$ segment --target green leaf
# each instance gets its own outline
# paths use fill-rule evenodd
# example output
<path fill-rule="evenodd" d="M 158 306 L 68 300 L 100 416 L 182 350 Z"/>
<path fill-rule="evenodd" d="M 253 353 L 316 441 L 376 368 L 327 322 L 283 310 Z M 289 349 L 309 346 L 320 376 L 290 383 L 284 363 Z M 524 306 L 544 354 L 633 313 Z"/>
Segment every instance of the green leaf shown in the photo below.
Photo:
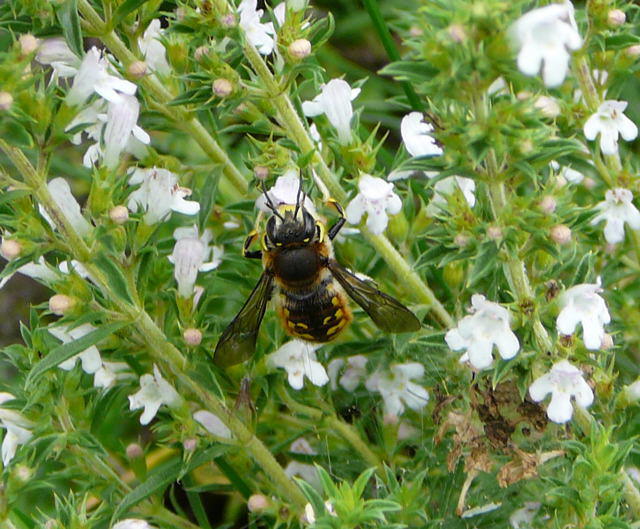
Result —
<path fill-rule="evenodd" d="M 150 496 L 163 490 L 172 483 L 176 481 L 183 475 L 195 468 L 220 456 L 230 448 L 221 444 L 207 449 L 197 454 L 187 463 L 184 462 L 178 457 L 156 468 L 149 473 L 146 480 L 126 495 L 115 509 L 112 518 L 112 522 L 118 519 L 131 508 Z"/>
<path fill-rule="evenodd" d="M 592 260 L 593 256 L 592 252 L 587 252 L 580 261 L 576 269 L 572 283 L 572 286 L 581 284 L 586 282 L 588 277 L 591 275 L 592 265 Z"/>
<path fill-rule="evenodd" d="M 77 0 L 65 0 L 56 11 L 57 18 L 62 28 L 63 34 L 67 43 L 73 52 L 81 58 L 84 54 L 82 34 L 77 7 Z"/>
<path fill-rule="evenodd" d="M 356 480 L 353 485 L 353 489 L 355 497 L 362 497 L 365 488 L 368 482 L 372 476 L 375 472 L 375 468 L 371 468 L 364 471 Z"/>
<path fill-rule="evenodd" d="M 70 342 L 62 344 L 50 351 L 48 355 L 33 367 L 29 373 L 25 385 L 28 386 L 34 383 L 43 373 L 79 353 L 96 344 L 128 324 L 128 322 L 122 321 L 102 326 L 82 337 Z"/>
<path fill-rule="evenodd" d="M 106 276 L 111 289 L 117 294 L 119 298 L 133 305 L 134 303 L 125 277 L 121 270 L 112 257 L 102 253 L 93 258 L 93 262 Z"/>
<path fill-rule="evenodd" d="M 380 74 L 390 76 L 396 79 L 418 84 L 428 80 L 438 73 L 438 70 L 429 63 L 425 61 L 397 61 L 386 66 L 379 71 Z"/>
<path fill-rule="evenodd" d="M 110 22 L 112 27 L 116 26 L 128 15 L 140 7 L 149 0 L 125 0 L 117 9 L 113 15 Z"/>

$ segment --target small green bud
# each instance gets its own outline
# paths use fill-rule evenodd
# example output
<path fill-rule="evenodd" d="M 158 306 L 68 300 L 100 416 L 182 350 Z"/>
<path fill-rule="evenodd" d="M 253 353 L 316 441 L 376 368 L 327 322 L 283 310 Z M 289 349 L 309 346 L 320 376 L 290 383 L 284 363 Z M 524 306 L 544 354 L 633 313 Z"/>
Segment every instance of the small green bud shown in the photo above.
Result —
<path fill-rule="evenodd" d="M 571 242 L 572 237 L 572 233 L 570 228 L 564 225 L 556 225 L 550 229 L 550 238 L 556 243 L 561 245 L 565 245 Z"/>
<path fill-rule="evenodd" d="M 215 95 L 222 98 L 229 96 L 233 91 L 233 86 L 231 82 L 227 79 L 223 78 L 219 78 L 214 81 L 212 85 L 212 89 Z"/>
<path fill-rule="evenodd" d="M 68 313 L 76 304 L 76 300 L 73 298 L 64 294 L 56 294 L 50 298 L 49 303 L 49 308 L 52 313 L 56 315 L 62 316 Z"/>
<path fill-rule="evenodd" d="M 0 92 L 0 110 L 9 110 L 13 103 L 13 98 L 11 94 L 7 92 L 1 91 Z"/>
<path fill-rule="evenodd" d="M 142 61 L 135 61 L 131 63 L 127 69 L 127 72 L 130 77 L 134 79 L 140 79 L 148 74 L 148 68 L 146 62 Z"/>
<path fill-rule="evenodd" d="M 461 261 L 455 261 L 444 266 L 443 277 L 445 281 L 450 287 L 455 288 L 459 286 L 463 283 L 465 274 L 464 273 L 464 268 Z"/>
<path fill-rule="evenodd" d="M 270 504 L 269 499 L 265 495 L 261 494 L 254 494 L 249 497 L 247 503 L 247 507 L 249 512 L 258 513 L 264 511 L 269 508 Z"/>
<path fill-rule="evenodd" d="M 296 12 L 304 10 L 307 6 L 307 0 L 286 0 L 286 5 L 288 9 L 294 12 Z"/>
<path fill-rule="evenodd" d="M 553 196 L 547 195 L 542 199 L 538 205 L 539 209 L 543 212 L 547 214 L 552 214 L 556 210 L 557 206 L 557 201 Z"/>
<path fill-rule="evenodd" d="M 39 40 L 31 34 L 24 34 L 20 36 L 19 41 L 21 53 L 22 57 L 30 55 L 36 51 L 39 46 Z"/>
<path fill-rule="evenodd" d="M 607 22 L 610 27 L 617 27 L 623 25 L 626 21 L 626 15 L 622 10 L 618 9 L 610 10 L 607 16 Z"/>
<path fill-rule="evenodd" d="M 127 222 L 129 218 L 129 213 L 128 208 L 122 205 L 119 205 L 114 207 L 110 210 L 109 215 L 110 219 L 116 224 L 121 225 Z"/>
<path fill-rule="evenodd" d="M 306 39 L 299 39 L 294 41 L 289 45 L 288 50 L 289 54 L 293 59 L 297 60 L 301 60 L 307 57 L 311 54 L 311 43 Z"/>
<path fill-rule="evenodd" d="M 3 239 L 0 248 L 0 253 L 5 259 L 10 260 L 17 258 L 21 254 L 23 249 L 21 244 L 18 241 L 9 239 Z"/>
<path fill-rule="evenodd" d="M 186 344 L 190 346 L 198 346 L 202 341 L 203 336 L 201 331 L 196 328 L 189 328 L 184 330 L 183 334 L 183 338 Z"/>

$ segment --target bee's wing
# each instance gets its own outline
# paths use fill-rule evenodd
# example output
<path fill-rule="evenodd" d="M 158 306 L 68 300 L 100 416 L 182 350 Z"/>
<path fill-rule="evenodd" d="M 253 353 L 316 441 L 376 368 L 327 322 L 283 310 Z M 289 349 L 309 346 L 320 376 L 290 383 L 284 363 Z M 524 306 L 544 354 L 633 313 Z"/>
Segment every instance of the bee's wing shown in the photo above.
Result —
<path fill-rule="evenodd" d="M 214 363 L 219 366 L 226 367 L 245 361 L 254 353 L 258 331 L 266 309 L 267 304 L 271 296 L 273 282 L 271 273 L 263 272 L 263 273 L 241 310 L 221 335 L 214 353 Z"/>
<path fill-rule="evenodd" d="M 336 261 L 330 260 L 328 266 L 333 275 L 349 295 L 371 318 L 378 327 L 385 332 L 390 333 L 410 332 L 420 330 L 421 324 L 417 317 L 407 308 L 394 298 L 380 291 L 372 281 L 363 281 Z"/>

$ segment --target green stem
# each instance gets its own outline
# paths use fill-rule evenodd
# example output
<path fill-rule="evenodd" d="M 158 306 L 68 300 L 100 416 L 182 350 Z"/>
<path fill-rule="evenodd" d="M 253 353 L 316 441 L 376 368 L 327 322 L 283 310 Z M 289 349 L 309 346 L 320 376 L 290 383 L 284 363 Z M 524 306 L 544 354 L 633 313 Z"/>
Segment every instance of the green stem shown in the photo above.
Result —
<path fill-rule="evenodd" d="M 267 65 L 255 48 L 250 43 L 246 43 L 244 48 L 246 58 L 260 78 L 266 91 L 272 96 L 271 101 L 278 113 L 280 123 L 288 132 L 290 137 L 297 145 L 303 154 L 313 152 L 312 162 L 315 166 L 319 177 L 329 190 L 333 197 L 340 202 L 346 202 L 347 194 L 341 186 L 339 181 L 316 149 L 314 143 L 294 107 L 288 95 L 277 82 Z M 444 326 L 449 327 L 454 325 L 453 319 L 426 283 L 416 272 L 384 235 L 374 235 L 364 225 L 361 229 L 362 234 L 375 249 L 397 276 L 405 282 L 407 290 L 414 293 L 417 299 L 426 305 L 434 315 Z"/>
<path fill-rule="evenodd" d="M 362 0 L 380 40 L 389 58 L 393 61 L 400 61 L 401 57 L 394 40 L 381 12 L 377 0 Z M 401 81 L 400 83 L 411 106 L 414 110 L 423 111 L 423 106 L 419 98 L 413 88 L 411 84 L 406 81 Z"/>
<path fill-rule="evenodd" d="M 535 300 L 534 293 L 529 282 L 524 262 L 515 255 L 509 255 L 504 265 L 504 272 L 511 289 L 515 294 L 519 304 L 534 304 Z M 489 188 L 495 220 L 499 220 L 500 213 L 507 207 L 504 183 L 499 180 L 497 165 L 495 161 L 495 154 L 492 150 L 487 158 L 487 173 L 489 184 Z M 543 352 L 552 351 L 553 344 L 534 307 L 534 311 L 531 321 L 534 334 L 538 345 Z"/>
<path fill-rule="evenodd" d="M 139 81 L 156 103 L 155 107 L 181 128 L 198 143 L 208 157 L 215 162 L 221 165 L 223 173 L 233 184 L 240 191 L 244 193 L 248 190 L 248 184 L 246 179 L 229 157 L 225 151 L 213 138 L 198 119 L 191 117 L 190 113 L 181 108 L 168 105 L 176 97 L 160 81 L 155 75 L 147 75 Z M 120 61 L 125 69 L 133 62 L 140 60 L 127 47 L 114 31 L 109 31 L 105 23 L 87 0 L 78 0 L 78 8 L 85 20 L 85 26 L 91 33 L 95 34 Z"/>

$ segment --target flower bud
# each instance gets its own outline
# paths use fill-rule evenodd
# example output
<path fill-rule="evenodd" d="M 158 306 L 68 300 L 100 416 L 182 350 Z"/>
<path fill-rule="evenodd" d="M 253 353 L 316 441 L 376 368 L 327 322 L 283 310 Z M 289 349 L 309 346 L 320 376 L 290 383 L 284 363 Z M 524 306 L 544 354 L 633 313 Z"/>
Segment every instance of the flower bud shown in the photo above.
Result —
<path fill-rule="evenodd" d="M 626 15 L 622 10 L 618 9 L 610 10 L 607 16 L 607 22 L 610 27 L 617 27 L 623 25 L 626 21 Z"/>
<path fill-rule="evenodd" d="M 589 177 L 586 177 L 583 181 L 582 183 L 586 189 L 590 190 L 594 189 L 597 184 L 595 180 Z"/>
<path fill-rule="evenodd" d="M 121 225 L 128 221 L 129 217 L 129 213 L 128 208 L 122 205 L 119 205 L 114 207 L 110 210 L 109 215 L 110 219 L 116 224 Z"/>
<path fill-rule="evenodd" d="M 13 98 L 11 94 L 7 92 L 1 91 L 0 92 L 0 110 L 8 110 L 11 106 L 13 102 Z"/>
<path fill-rule="evenodd" d="M 496 241 L 501 239 L 503 235 L 502 229 L 500 227 L 496 226 L 489 226 L 487 229 L 487 236 L 491 239 Z"/>
<path fill-rule="evenodd" d="M 557 204 L 556 200 L 553 196 L 547 195 L 541 200 L 538 206 L 541 211 L 545 213 L 550 214 L 556 210 Z"/>
<path fill-rule="evenodd" d="M 254 173 L 255 177 L 259 180 L 265 180 L 269 175 L 269 168 L 268 168 L 264 166 L 255 166 L 254 169 Z"/>
<path fill-rule="evenodd" d="M 145 76 L 148 72 L 148 68 L 146 62 L 142 61 L 133 61 L 126 70 L 129 76 L 135 79 L 139 79 Z"/>
<path fill-rule="evenodd" d="M 519 91 L 516 95 L 516 98 L 520 101 L 524 101 L 532 97 L 532 93 L 528 91 L 524 90 L 523 91 Z"/>
<path fill-rule="evenodd" d="M 624 52 L 628 57 L 633 58 L 637 58 L 640 54 L 640 44 L 636 44 L 638 45 L 633 45 L 626 48 Z"/>
<path fill-rule="evenodd" d="M 454 244 L 459 247 L 461 248 L 465 247 L 469 244 L 470 240 L 470 238 L 467 234 L 459 233 L 454 238 Z"/>
<path fill-rule="evenodd" d="M 223 78 L 219 78 L 214 81 L 212 87 L 213 91 L 215 95 L 222 98 L 227 96 L 231 94 L 233 90 L 233 86 L 229 80 Z"/>
<path fill-rule="evenodd" d="M 424 32 L 423 32 L 422 28 L 421 28 L 417 26 L 411 26 L 409 30 L 409 33 L 411 37 L 418 37 L 422 36 Z"/>
<path fill-rule="evenodd" d="M 633 383 L 628 386 L 627 385 L 627 390 L 633 402 L 634 401 L 640 400 L 640 379 Z"/>
<path fill-rule="evenodd" d="M 48 519 L 43 526 L 44 529 L 57 529 L 59 526 L 57 521 L 53 519 Z"/>
<path fill-rule="evenodd" d="M 194 452 L 197 447 L 197 440 L 193 438 L 189 438 L 189 439 L 184 440 L 183 445 L 184 450 L 187 452 Z"/>
<path fill-rule="evenodd" d="M 383 424 L 391 426 L 396 426 L 399 422 L 399 418 L 397 414 L 390 413 L 386 413 L 383 417 Z"/>
<path fill-rule="evenodd" d="M 455 43 L 460 43 L 466 40 L 467 36 L 466 32 L 463 26 L 459 24 L 452 24 L 447 31 L 452 41 L 457 42 Z"/>
<path fill-rule="evenodd" d="M 196 346 L 200 344 L 203 336 L 201 330 L 194 328 L 189 328 L 184 330 L 183 334 L 183 338 L 186 344 L 192 346 Z"/>
<path fill-rule="evenodd" d="M 19 41 L 22 56 L 27 56 L 35 52 L 39 45 L 39 40 L 30 34 L 24 34 L 20 36 Z"/>
<path fill-rule="evenodd" d="M 552 227 L 550 231 L 550 236 L 552 240 L 558 244 L 563 245 L 567 244 L 571 241 L 572 235 L 570 228 L 564 225 L 557 225 Z"/>
<path fill-rule="evenodd" d="M 220 18 L 220 23 L 223 27 L 228 29 L 232 28 L 236 26 L 236 19 L 234 14 L 230 13 L 225 15 Z"/>
<path fill-rule="evenodd" d="M 611 349 L 614 345 L 614 342 L 612 337 L 610 333 L 605 333 L 602 339 L 600 347 L 603 350 L 607 350 Z"/>
<path fill-rule="evenodd" d="M 62 316 L 69 312 L 71 308 L 75 305 L 75 300 L 69 296 L 62 294 L 56 294 L 50 298 L 49 303 L 49 308 L 52 313 L 57 315 Z"/>
<path fill-rule="evenodd" d="M 126 448 L 126 455 L 128 459 L 134 459 L 142 457 L 144 454 L 142 447 L 137 443 L 130 443 Z"/>
<path fill-rule="evenodd" d="M 207 56 L 210 50 L 211 49 L 207 46 L 198 46 L 194 52 L 194 59 L 199 62 L 200 61 L 206 56 Z"/>
<path fill-rule="evenodd" d="M 308 57 L 311 53 L 311 43 L 306 39 L 299 39 L 294 41 L 289 45 L 288 50 L 289 54 L 292 58 L 300 60 Z"/>
<path fill-rule="evenodd" d="M 20 255 L 22 251 L 22 245 L 17 241 L 9 239 L 3 239 L 0 248 L 0 253 L 5 259 L 10 260 L 14 259 Z"/>
<path fill-rule="evenodd" d="M 549 118 L 553 118 L 557 117 L 560 113 L 560 107 L 556 100 L 552 97 L 544 96 L 539 96 L 534 103 L 534 107 L 541 111 L 543 116 Z"/>
<path fill-rule="evenodd" d="M 26 465 L 21 464 L 16 466 L 14 470 L 14 475 L 21 483 L 25 484 L 29 482 L 33 475 L 33 469 L 32 469 Z"/>
<path fill-rule="evenodd" d="M 261 494 L 254 494 L 249 497 L 247 503 L 247 507 L 250 512 L 261 512 L 267 509 L 270 505 L 269 499 L 265 495 Z"/>

